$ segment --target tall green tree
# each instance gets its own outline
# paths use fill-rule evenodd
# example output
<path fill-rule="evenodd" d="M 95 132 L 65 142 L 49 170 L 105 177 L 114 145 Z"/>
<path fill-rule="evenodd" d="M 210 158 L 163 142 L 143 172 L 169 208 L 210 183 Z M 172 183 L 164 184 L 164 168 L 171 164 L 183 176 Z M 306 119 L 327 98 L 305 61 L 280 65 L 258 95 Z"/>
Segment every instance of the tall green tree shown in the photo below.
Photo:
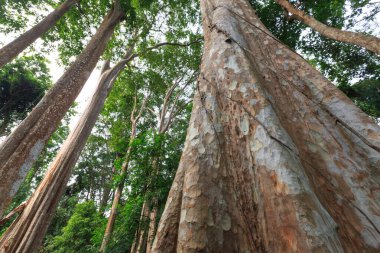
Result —
<path fill-rule="evenodd" d="M 0 137 L 7 136 L 10 132 L 12 127 L 15 127 L 32 109 L 44 95 L 45 91 L 51 86 L 51 81 L 44 58 L 38 56 L 34 57 L 30 56 L 28 57 L 24 57 L 8 65 L 0 70 Z"/>

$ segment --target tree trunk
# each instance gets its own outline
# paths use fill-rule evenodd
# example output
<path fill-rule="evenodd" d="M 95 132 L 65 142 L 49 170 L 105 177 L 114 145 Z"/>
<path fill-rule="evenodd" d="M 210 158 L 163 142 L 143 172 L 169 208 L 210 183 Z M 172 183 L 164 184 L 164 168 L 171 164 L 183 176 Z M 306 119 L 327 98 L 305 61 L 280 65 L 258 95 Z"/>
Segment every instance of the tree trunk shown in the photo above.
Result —
<path fill-rule="evenodd" d="M 380 54 L 380 39 L 375 36 L 365 34 L 356 32 L 345 31 L 340 29 L 328 26 L 320 22 L 311 16 L 293 6 L 288 0 L 276 0 L 276 2 L 284 8 L 287 12 L 291 13 L 294 18 L 302 22 L 325 37 L 338 41 L 347 43 L 359 46 L 377 54 Z"/>
<path fill-rule="evenodd" d="M 80 0 L 67 0 L 52 12 L 40 22 L 36 25 L 2 48 L 0 50 L 0 68 L 11 61 L 19 54 L 31 44 L 39 38 L 46 32 L 56 24 L 57 22 L 73 5 Z"/>
<path fill-rule="evenodd" d="M 51 135 L 58 126 L 61 120 L 79 93 L 103 52 L 109 39 L 112 35 L 115 27 L 120 21 L 123 16 L 123 12 L 117 8 L 113 8 L 104 20 L 97 32 L 90 41 L 85 50 L 79 55 L 75 61 L 26 118 L 0 146 L 0 217 L 21 184 L 32 165 L 35 161 Z"/>
<path fill-rule="evenodd" d="M 60 199 L 64 192 L 72 170 L 76 163 L 91 131 L 103 106 L 111 86 L 103 74 L 97 89 L 89 105 L 75 128 L 70 134 L 57 155 L 44 178 L 34 193 L 20 217 L 13 223 L 3 235 L 0 240 L 0 252 L 6 252 L 8 253 L 19 252 L 27 253 L 37 251 L 43 239 L 47 229 L 54 214 Z"/>
<path fill-rule="evenodd" d="M 129 145 L 121 171 L 121 177 L 120 182 L 116 188 L 110 213 L 103 238 L 102 244 L 101 245 L 100 252 L 105 252 L 107 246 L 111 238 L 112 233 L 117 214 L 117 210 L 121 197 L 124 186 L 124 184 L 129 164 L 129 160 L 132 149 L 131 145 Z M 130 143 L 131 144 L 135 136 L 131 136 Z"/>
<path fill-rule="evenodd" d="M 303 59 L 272 36 L 257 17 L 246 0 L 202 0 L 201 5 L 205 38 L 205 48 L 193 110 L 184 150 L 158 229 L 152 252 L 368 252 L 380 252 L 380 189 L 380 129 L 338 89 Z"/>
<path fill-rule="evenodd" d="M 149 217 L 149 228 L 147 236 L 147 240 L 146 253 L 150 253 L 151 252 L 151 248 L 153 243 L 156 231 L 156 227 L 158 211 L 158 200 L 156 196 L 154 196 L 152 202 L 152 209 L 150 210 Z"/>
<path fill-rule="evenodd" d="M 138 230 L 137 235 L 134 240 L 135 240 L 133 244 L 132 249 L 129 253 L 139 253 L 146 252 L 144 246 L 147 240 L 146 234 L 147 230 L 147 224 L 149 213 L 149 203 L 146 201 L 144 201 L 143 206 L 141 212 L 139 226 Z"/>
<path fill-rule="evenodd" d="M 137 124 L 146 106 L 147 100 L 149 96 L 145 97 L 144 101 L 143 101 L 139 110 L 137 110 L 137 93 L 134 99 L 134 104 L 132 112 L 130 117 L 131 123 L 131 131 L 129 143 L 128 148 L 126 153 L 126 157 L 121 169 L 121 178 L 119 184 L 116 188 L 110 215 L 107 223 L 105 232 L 103 238 L 102 244 L 100 248 L 100 252 L 105 252 L 106 249 L 111 237 L 113 230 L 114 223 L 117 215 L 117 211 L 118 205 L 120 201 L 122 192 L 124 187 L 124 183 L 126 178 L 132 149 L 132 143 L 136 137 L 137 131 Z M 130 57 L 125 56 L 125 59 L 132 59 L 138 55 L 136 54 L 131 54 Z M 118 63 L 123 63 L 128 61 L 126 60 L 122 60 Z M 127 55 L 133 51 L 131 50 L 127 51 Z"/>

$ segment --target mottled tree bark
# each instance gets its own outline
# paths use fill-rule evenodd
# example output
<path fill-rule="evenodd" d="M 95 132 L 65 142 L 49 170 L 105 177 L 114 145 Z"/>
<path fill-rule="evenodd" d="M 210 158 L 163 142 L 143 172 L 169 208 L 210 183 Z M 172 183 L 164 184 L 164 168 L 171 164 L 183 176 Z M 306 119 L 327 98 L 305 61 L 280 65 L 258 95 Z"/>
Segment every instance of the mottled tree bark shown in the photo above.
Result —
<path fill-rule="evenodd" d="M 296 19 L 302 22 L 325 37 L 338 41 L 347 43 L 359 46 L 377 54 L 380 54 L 380 40 L 378 37 L 361 33 L 355 32 L 346 31 L 336 28 L 328 26 L 320 22 L 311 16 L 307 15 L 306 13 L 299 9 L 295 7 L 290 3 L 286 0 L 276 0 L 276 2 L 284 8 L 288 12 L 293 15 L 291 17 Z"/>
<path fill-rule="evenodd" d="M 368 252 L 379 252 L 380 248 L 380 172 L 380 129 L 338 89 L 303 59 L 272 36 L 257 17 L 246 0 L 201 0 L 201 7 L 205 37 L 205 48 L 193 110 L 184 150 L 158 229 L 152 252 Z"/>
<path fill-rule="evenodd" d="M 111 76 L 106 74 L 110 72 L 103 69 L 105 71 L 101 76 L 97 89 L 79 122 L 70 134 L 57 155 L 44 178 L 31 198 L 28 202 L 22 214 L 8 229 L 3 235 L 0 240 L 0 252 L 12 253 L 15 252 L 23 252 L 27 253 L 36 251 L 41 244 L 58 204 L 60 199 L 64 192 L 68 181 L 71 175 L 72 170 L 75 165 L 97 119 L 103 106 L 110 89 L 115 79 Z"/>
<path fill-rule="evenodd" d="M 12 199 L 26 175 L 37 158 L 51 135 L 58 126 L 61 120 L 81 90 L 104 50 L 108 41 L 112 35 L 115 27 L 121 20 L 123 16 L 123 11 L 119 8 L 113 8 L 106 17 L 96 33 L 90 41 L 85 50 L 78 56 L 76 60 L 50 90 L 26 118 L 0 146 L 0 217 Z"/>
<path fill-rule="evenodd" d="M 36 25 L 2 48 L 0 50 L 0 67 L 1 67 L 8 63 L 12 60 L 25 49 L 31 44 L 39 38 L 46 32 L 55 25 L 60 18 L 76 3 L 80 0 L 67 0 L 47 16 L 40 22 Z"/>

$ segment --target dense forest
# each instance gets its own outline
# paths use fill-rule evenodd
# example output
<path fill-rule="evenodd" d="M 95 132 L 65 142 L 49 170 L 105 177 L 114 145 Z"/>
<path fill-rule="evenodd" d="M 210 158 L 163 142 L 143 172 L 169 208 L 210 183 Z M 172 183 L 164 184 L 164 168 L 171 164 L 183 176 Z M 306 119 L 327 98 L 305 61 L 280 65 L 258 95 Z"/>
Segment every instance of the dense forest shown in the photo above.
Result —
<path fill-rule="evenodd" d="M 158 0 L 0 0 L 0 36 L 6 39 L 0 39 L 0 253 L 141 252 L 301 252 L 380 252 L 380 2 L 373 0 Z M 85 85 L 91 87 L 88 102 L 77 98 Z"/>

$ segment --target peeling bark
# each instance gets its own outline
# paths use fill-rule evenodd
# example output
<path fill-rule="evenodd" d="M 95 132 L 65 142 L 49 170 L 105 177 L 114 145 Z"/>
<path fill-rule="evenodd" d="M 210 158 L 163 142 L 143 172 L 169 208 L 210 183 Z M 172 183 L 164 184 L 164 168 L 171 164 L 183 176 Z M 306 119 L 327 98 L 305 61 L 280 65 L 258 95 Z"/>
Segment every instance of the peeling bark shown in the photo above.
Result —
<path fill-rule="evenodd" d="M 336 28 L 328 26 L 320 22 L 311 16 L 307 15 L 306 13 L 299 9 L 295 7 L 290 3 L 286 0 L 276 0 L 277 3 L 288 12 L 292 14 L 291 18 L 294 18 L 309 26 L 309 27 L 326 37 L 334 40 L 351 44 L 359 46 L 364 48 L 376 54 L 380 54 L 380 40 L 378 37 L 361 33 L 356 32 L 346 31 Z"/>
<path fill-rule="evenodd" d="M 12 60 L 25 49 L 31 44 L 39 38 L 46 32 L 53 27 L 64 14 L 71 9 L 71 7 L 80 0 L 67 0 L 52 12 L 40 22 L 32 28 L 21 35 L 19 37 L 0 49 L 0 68 Z"/>
<path fill-rule="evenodd" d="M 182 158 L 160 221 L 152 252 L 365 252 L 378 252 L 380 248 L 380 173 L 380 129 L 338 89 L 303 59 L 280 42 L 263 25 L 246 0 L 202 0 L 201 5 L 205 38 L 205 48 L 192 115 Z"/>
<path fill-rule="evenodd" d="M 32 165 L 38 157 L 51 135 L 58 126 L 61 120 L 81 90 L 104 50 L 108 41 L 112 35 L 115 27 L 121 20 L 123 16 L 123 12 L 118 8 L 113 8 L 108 14 L 93 37 L 88 44 L 85 50 L 78 56 L 76 60 L 37 105 L 27 117 L 11 134 L 0 146 L 0 216 L 9 204 Z"/>

